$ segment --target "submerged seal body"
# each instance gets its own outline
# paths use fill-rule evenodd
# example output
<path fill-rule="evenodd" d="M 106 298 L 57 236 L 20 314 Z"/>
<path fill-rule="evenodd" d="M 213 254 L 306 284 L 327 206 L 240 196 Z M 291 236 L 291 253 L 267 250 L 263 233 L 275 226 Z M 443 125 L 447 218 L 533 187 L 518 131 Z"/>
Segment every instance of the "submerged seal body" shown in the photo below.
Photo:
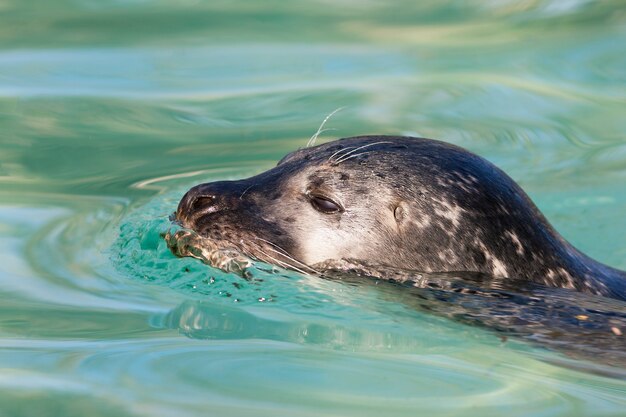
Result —
<path fill-rule="evenodd" d="M 523 279 L 548 286 L 567 288 L 626 300 L 626 273 L 594 261 L 573 247 L 556 232 L 520 187 L 506 174 L 488 161 L 462 148 L 442 142 L 421 138 L 385 136 L 362 136 L 343 139 L 296 151 L 283 158 L 276 167 L 248 179 L 207 183 L 195 186 L 184 195 L 177 209 L 176 218 L 181 225 L 196 232 L 217 248 L 234 249 L 259 260 L 307 272 L 322 270 L 329 265 L 360 263 L 425 272 L 465 271 L 481 273 L 500 278 Z"/>

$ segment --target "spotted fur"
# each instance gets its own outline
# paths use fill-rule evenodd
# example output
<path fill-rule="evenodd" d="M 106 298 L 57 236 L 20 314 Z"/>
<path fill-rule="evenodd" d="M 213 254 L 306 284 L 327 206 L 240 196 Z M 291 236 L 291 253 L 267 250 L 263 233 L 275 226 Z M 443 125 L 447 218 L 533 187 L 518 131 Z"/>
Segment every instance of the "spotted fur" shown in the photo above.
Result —
<path fill-rule="evenodd" d="M 329 261 L 346 259 L 425 272 L 469 271 L 505 278 L 524 279 L 550 286 L 568 288 L 626 300 L 626 273 L 596 262 L 571 246 L 556 232 L 520 187 L 502 171 L 484 159 L 459 147 L 430 139 L 386 136 L 364 136 L 344 139 L 296 151 L 283 158 L 275 168 L 249 179 L 201 184 L 191 189 L 181 201 L 177 211 L 178 220 L 204 237 L 236 248 L 254 258 L 283 265 L 319 267 Z M 335 213 L 319 213 L 311 203 L 311 196 L 320 196 L 336 202 L 342 209 Z M 272 257 L 266 256 L 273 248 Z"/>

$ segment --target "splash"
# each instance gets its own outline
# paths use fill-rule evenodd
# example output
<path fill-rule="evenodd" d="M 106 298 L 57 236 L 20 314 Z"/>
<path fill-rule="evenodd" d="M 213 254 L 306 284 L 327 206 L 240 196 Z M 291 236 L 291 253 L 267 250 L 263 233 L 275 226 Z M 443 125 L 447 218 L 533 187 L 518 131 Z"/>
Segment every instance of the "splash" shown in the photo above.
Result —
<path fill-rule="evenodd" d="M 251 277 L 250 269 L 253 265 L 252 260 L 239 252 L 235 249 L 227 248 L 220 248 L 212 241 L 202 237 L 192 231 L 184 229 L 180 230 L 176 230 L 176 225 L 168 231 L 163 236 L 168 246 L 174 255 L 181 257 L 192 257 L 200 260 L 208 265 L 228 273 L 234 273 L 245 278 Z"/>

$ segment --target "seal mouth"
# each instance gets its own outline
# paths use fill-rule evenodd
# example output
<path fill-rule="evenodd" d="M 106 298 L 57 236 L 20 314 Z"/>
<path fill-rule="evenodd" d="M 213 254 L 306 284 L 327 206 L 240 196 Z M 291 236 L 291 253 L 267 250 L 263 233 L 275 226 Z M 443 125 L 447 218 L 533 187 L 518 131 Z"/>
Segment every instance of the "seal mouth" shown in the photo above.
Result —
<path fill-rule="evenodd" d="M 236 248 L 225 246 L 223 247 L 211 239 L 206 238 L 199 235 L 194 231 L 186 229 L 175 230 L 172 228 L 166 232 L 164 238 L 170 250 L 175 256 L 182 257 L 192 257 L 200 260 L 208 265 L 219 269 L 225 272 L 230 272 L 246 278 L 250 275 L 248 269 L 253 266 L 253 261 Z"/>
<path fill-rule="evenodd" d="M 231 240 L 204 236 L 188 227 L 185 221 L 181 220 L 177 213 L 173 213 L 169 217 L 173 225 L 163 236 L 169 249 L 177 257 L 192 257 L 198 259 L 208 265 L 229 273 L 234 273 L 246 279 L 252 277 L 251 267 L 255 266 L 255 261 L 263 262 L 299 272 L 303 274 L 309 274 L 320 275 L 319 271 L 297 260 L 285 250 L 271 241 L 251 234 L 246 240 L 240 240 L 240 245 L 234 245 Z"/>

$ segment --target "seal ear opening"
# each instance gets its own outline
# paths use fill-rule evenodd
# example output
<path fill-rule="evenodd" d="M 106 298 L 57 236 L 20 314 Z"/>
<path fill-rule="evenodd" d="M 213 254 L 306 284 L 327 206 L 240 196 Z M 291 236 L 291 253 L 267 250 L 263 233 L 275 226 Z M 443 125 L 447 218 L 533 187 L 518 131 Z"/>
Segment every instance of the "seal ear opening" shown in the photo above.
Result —
<path fill-rule="evenodd" d="M 393 211 L 395 220 L 398 224 L 402 224 L 406 219 L 408 215 L 408 207 L 407 203 L 403 202 L 400 202 L 395 206 Z"/>

